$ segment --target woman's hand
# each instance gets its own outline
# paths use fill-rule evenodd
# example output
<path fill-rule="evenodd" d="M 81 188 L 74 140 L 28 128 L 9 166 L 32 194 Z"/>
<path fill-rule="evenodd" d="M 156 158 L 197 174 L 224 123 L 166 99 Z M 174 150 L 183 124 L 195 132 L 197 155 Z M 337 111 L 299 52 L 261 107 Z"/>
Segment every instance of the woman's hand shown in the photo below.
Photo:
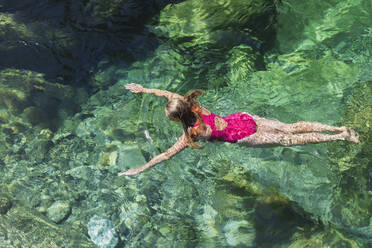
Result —
<path fill-rule="evenodd" d="M 125 88 L 128 90 L 129 90 L 134 93 L 142 93 L 144 92 L 144 88 L 139 84 L 134 83 L 130 83 L 126 85 L 125 84 Z"/>

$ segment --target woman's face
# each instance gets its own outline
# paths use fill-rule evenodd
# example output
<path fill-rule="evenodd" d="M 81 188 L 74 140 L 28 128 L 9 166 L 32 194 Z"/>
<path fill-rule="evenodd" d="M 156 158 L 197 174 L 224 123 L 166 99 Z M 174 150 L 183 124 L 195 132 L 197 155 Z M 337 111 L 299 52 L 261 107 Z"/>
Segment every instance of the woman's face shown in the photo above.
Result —
<path fill-rule="evenodd" d="M 178 122 L 180 121 L 180 119 L 170 116 L 170 114 L 167 108 L 165 108 L 165 111 L 166 115 L 169 119 L 173 121 Z"/>

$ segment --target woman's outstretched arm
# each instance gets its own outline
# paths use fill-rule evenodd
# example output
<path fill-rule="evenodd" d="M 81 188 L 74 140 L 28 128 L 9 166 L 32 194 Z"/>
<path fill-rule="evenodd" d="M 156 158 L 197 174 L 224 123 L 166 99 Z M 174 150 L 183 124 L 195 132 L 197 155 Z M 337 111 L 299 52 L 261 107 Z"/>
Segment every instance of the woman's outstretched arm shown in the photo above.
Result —
<path fill-rule="evenodd" d="M 134 175 L 140 173 L 145 170 L 165 160 L 169 159 L 173 156 L 181 151 L 188 146 L 188 145 L 185 134 L 183 134 L 177 141 L 174 145 L 165 152 L 158 155 L 153 158 L 146 164 L 140 167 L 128 170 L 124 172 L 119 173 L 118 176 L 129 175 Z"/>
<path fill-rule="evenodd" d="M 170 92 L 165 90 L 153 89 L 149 89 L 145 88 L 139 84 L 133 83 L 132 83 L 125 85 L 125 87 L 128 91 L 129 90 L 134 93 L 142 93 L 153 94 L 156 96 L 169 98 L 167 99 L 170 100 L 175 97 L 183 97 L 175 93 Z"/>

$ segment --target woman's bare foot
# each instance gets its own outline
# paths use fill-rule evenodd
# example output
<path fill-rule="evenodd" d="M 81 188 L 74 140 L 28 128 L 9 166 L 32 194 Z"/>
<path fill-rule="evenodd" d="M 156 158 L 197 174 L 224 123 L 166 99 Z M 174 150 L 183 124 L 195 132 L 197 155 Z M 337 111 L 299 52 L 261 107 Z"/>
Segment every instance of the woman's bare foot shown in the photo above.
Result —
<path fill-rule="evenodd" d="M 360 143 L 359 138 L 359 134 L 355 131 L 352 129 L 347 128 L 348 136 L 346 138 L 347 140 L 355 143 L 358 144 Z"/>

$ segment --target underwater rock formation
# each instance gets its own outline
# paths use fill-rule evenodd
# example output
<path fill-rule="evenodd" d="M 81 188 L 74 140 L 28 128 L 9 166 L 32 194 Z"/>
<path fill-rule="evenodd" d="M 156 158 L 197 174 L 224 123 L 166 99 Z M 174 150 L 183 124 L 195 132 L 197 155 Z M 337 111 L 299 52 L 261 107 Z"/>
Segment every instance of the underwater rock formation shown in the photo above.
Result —
<path fill-rule="evenodd" d="M 176 51 L 182 51 L 183 57 L 189 60 L 191 68 L 199 74 L 201 81 L 214 81 L 216 85 L 221 86 L 226 85 L 223 81 L 224 74 L 226 73 L 225 62 L 228 59 L 226 55 L 230 50 L 239 45 L 252 48 L 244 50 L 250 52 L 247 56 L 252 60 L 250 63 L 260 68 L 263 66 L 261 61 L 262 57 L 259 53 L 263 37 L 271 34 L 272 30 L 266 27 L 270 27 L 275 15 L 273 1 L 269 0 L 255 1 L 246 0 L 242 1 L 238 0 L 220 1 L 196 1 L 191 0 L 173 5 L 169 5 L 161 11 L 158 22 L 154 29 L 155 34 L 162 39 L 166 40 Z M 186 8 L 191 11 L 185 11 Z"/>
<path fill-rule="evenodd" d="M 87 248 L 92 247 L 96 247 L 85 235 L 69 226 L 59 226 L 50 221 L 46 218 L 27 206 L 23 205 L 21 201 L 12 198 L 13 205 L 6 213 L 2 213 L 0 220 L 0 245 L 3 247 L 18 247 L 20 246 L 29 247 L 82 247 Z M 1 190 L 1 195 L 5 194 L 9 195 L 9 192 L 3 186 Z M 6 197 L 10 199 L 10 195 Z"/>
<path fill-rule="evenodd" d="M 1 118 L 1 123 L 11 125 L 12 120 L 21 120 L 25 125 L 36 126 L 40 126 L 46 128 L 55 129 L 57 125 L 62 119 L 78 110 L 79 108 L 78 104 L 80 101 L 75 99 L 77 91 L 69 86 L 49 82 L 45 79 L 43 74 L 31 71 L 10 69 L 5 69 L 0 71 L 0 105 L 3 106 L 3 118 Z"/>
<path fill-rule="evenodd" d="M 132 62 L 143 58 L 157 46 L 158 42 L 154 39 L 145 26 L 165 5 L 182 1 L 180 0 L 155 0 L 149 1 L 143 0 L 137 1 L 129 0 L 84 0 L 57 2 L 30 0 L 21 1 L 15 0 L 0 4 L 0 34 L 5 38 L 0 41 L 0 56 L 8 59 L 0 60 L 0 68 L 9 68 L 24 69 L 44 73 L 47 79 L 53 81 L 62 81 L 66 84 L 77 86 L 93 87 L 97 86 L 90 79 L 93 70 L 105 68 L 111 63 L 126 66 Z M 110 82 L 105 82 L 105 85 L 110 85 Z"/>

